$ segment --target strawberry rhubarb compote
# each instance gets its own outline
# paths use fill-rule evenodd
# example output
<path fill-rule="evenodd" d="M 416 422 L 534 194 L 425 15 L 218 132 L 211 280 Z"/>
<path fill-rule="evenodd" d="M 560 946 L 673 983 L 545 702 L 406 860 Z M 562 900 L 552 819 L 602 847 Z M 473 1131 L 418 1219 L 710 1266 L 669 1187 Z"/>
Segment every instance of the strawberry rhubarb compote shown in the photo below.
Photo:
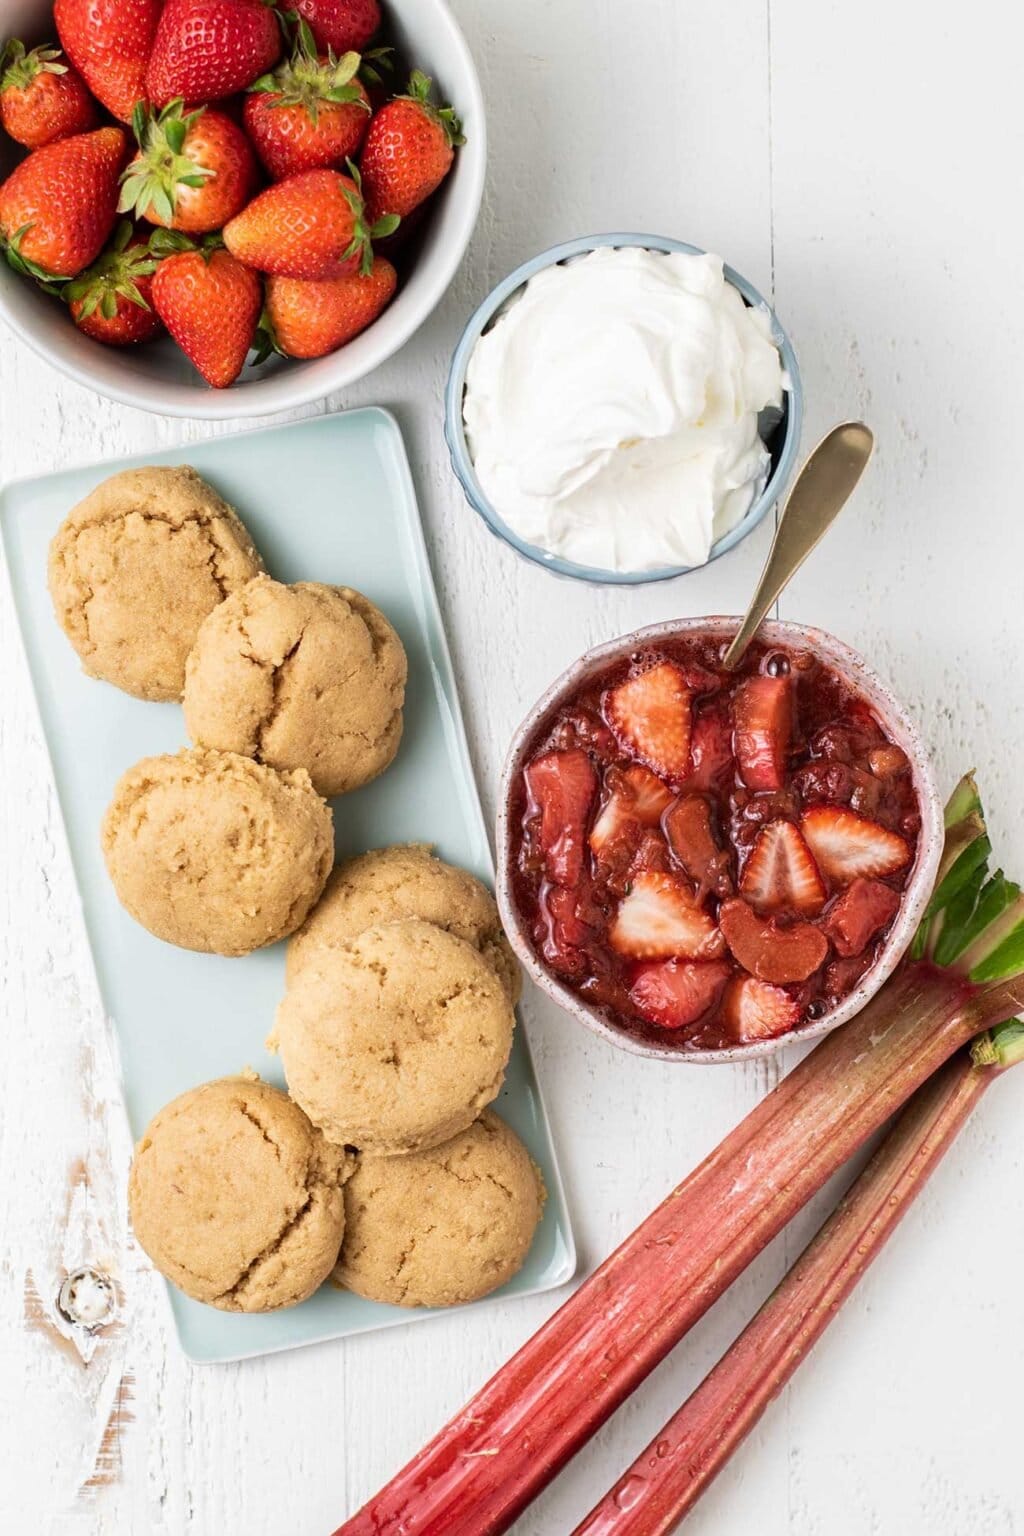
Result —
<path fill-rule="evenodd" d="M 811 652 L 753 644 L 736 673 L 723 670 L 724 639 L 709 637 L 674 640 L 621 661 L 559 706 L 541 727 L 514 791 L 513 824 L 521 829 L 513 854 L 515 898 L 543 963 L 584 999 L 635 1032 L 706 1050 L 773 1037 L 823 1016 L 848 994 L 875 959 L 894 921 L 913 865 L 920 818 L 909 762 L 865 701 Z"/>

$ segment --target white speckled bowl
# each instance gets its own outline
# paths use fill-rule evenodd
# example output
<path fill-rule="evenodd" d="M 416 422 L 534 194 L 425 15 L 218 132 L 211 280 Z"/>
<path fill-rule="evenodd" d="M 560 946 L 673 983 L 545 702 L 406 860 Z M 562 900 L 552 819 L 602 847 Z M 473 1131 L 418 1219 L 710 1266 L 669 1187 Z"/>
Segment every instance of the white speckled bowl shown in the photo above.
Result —
<path fill-rule="evenodd" d="M 789 622 L 769 621 L 762 624 L 758 637 L 784 648 L 812 650 L 869 702 L 893 742 L 903 749 L 910 760 L 922 821 L 915 862 L 894 926 L 874 965 L 845 999 L 823 1018 L 772 1040 L 717 1050 L 697 1050 L 674 1044 L 671 1031 L 664 1031 L 664 1040 L 640 1037 L 612 1021 L 604 1011 L 583 1001 L 540 961 L 514 900 L 512 876 L 515 828 L 510 816 L 511 792 L 532 746 L 545 723 L 561 704 L 594 676 L 635 650 L 695 633 L 732 637 L 740 620 L 728 617 L 697 617 L 650 626 L 607 643 L 585 654 L 561 675 L 541 697 L 515 732 L 503 770 L 497 823 L 498 903 L 507 935 L 531 979 L 568 1012 L 608 1042 L 649 1058 L 696 1064 L 734 1062 L 773 1054 L 789 1044 L 810 1042 L 832 1031 L 858 1013 L 889 977 L 912 940 L 935 881 L 944 839 L 943 806 L 932 775 L 927 749 L 916 728 L 890 689 L 855 651 L 822 630 Z"/>
<path fill-rule="evenodd" d="M 40 292 L 0 260 L 0 317 L 33 349 L 76 382 L 124 404 L 170 416 L 231 421 L 272 414 L 312 403 L 363 378 L 404 345 L 431 313 L 447 289 L 463 257 L 474 228 L 482 196 L 486 163 L 486 127 L 481 89 L 469 49 L 445 0 L 384 0 L 389 31 L 402 54 L 434 79 L 438 90 L 455 107 L 463 122 L 467 139 L 418 236 L 417 257 L 393 302 L 370 327 L 332 355 L 304 362 L 274 358 L 257 368 L 247 367 L 236 385 L 219 391 L 208 387 L 173 343 L 165 338 L 138 348 L 114 349 L 93 341 L 75 328 L 59 303 Z M 3 37 L 16 36 L 31 44 L 56 41 L 51 0 L 2 0 Z M 19 156 L 12 142 L 0 143 L 0 178 L 6 176 Z"/>

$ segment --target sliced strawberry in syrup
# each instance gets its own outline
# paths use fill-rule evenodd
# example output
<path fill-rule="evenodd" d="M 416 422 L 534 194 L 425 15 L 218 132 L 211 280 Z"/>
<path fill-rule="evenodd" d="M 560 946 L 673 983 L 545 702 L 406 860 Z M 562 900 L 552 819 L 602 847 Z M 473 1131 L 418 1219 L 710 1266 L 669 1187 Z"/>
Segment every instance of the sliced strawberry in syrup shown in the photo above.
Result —
<path fill-rule="evenodd" d="M 757 675 L 747 679 L 738 686 L 733 697 L 734 747 L 741 779 L 749 790 L 777 790 L 783 787 L 792 729 L 792 694 L 790 680 L 784 676 Z"/>
<path fill-rule="evenodd" d="M 639 842 L 638 828 L 658 826 L 663 813 L 673 798 L 672 792 L 653 772 L 638 764 L 634 764 L 623 770 L 614 767 L 608 770 L 606 781 L 609 792 L 591 831 L 589 841 L 594 855 L 601 857 L 605 850 L 619 842 L 625 834 L 629 842 L 634 845 Z"/>
<path fill-rule="evenodd" d="M 741 1043 L 773 1038 L 792 1030 L 801 1020 L 801 1007 L 783 988 L 756 979 L 752 976 L 734 978 L 727 987 L 721 1008 L 721 1019 L 731 1035 Z"/>
<path fill-rule="evenodd" d="M 828 893 L 809 848 L 799 829 L 791 821 L 777 820 L 768 824 L 759 834 L 745 865 L 740 883 L 740 894 L 760 912 L 769 913 L 789 910 L 803 916 L 812 916 L 820 912 L 826 901 Z"/>
<path fill-rule="evenodd" d="M 900 895 L 881 881 L 858 877 L 838 899 L 829 911 L 824 927 L 839 955 L 845 957 L 859 956 L 873 937 L 892 920 L 900 905 Z"/>
<path fill-rule="evenodd" d="M 711 805 L 703 795 L 689 794 L 679 798 L 665 814 L 663 826 L 673 855 L 696 886 L 700 894 L 707 893 L 723 898 L 733 894 L 734 888 L 731 873 L 732 860 L 729 852 L 722 848 L 716 835 Z"/>
<path fill-rule="evenodd" d="M 691 761 L 686 780 L 687 788 L 711 793 L 725 784 L 734 767 L 732 721 L 725 706 L 712 706 L 697 713 L 693 723 L 691 741 Z"/>
<path fill-rule="evenodd" d="M 605 717 L 621 746 L 657 773 L 672 781 L 681 781 L 686 775 L 690 759 L 692 695 L 681 669 L 672 662 L 662 662 L 608 691 L 604 700 Z"/>
<path fill-rule="evenodd" d="M 679 1029 L 694 1025 L 716 1005 L 731 975 L 731 966 L 721 961 L 704 963 L 670 960 L 664 963 L 646 965 L 639 968 L 630 991 L 630 998 L 637 1011 L 650 1023 L 668 1029 Z"/>
<path fill-rule="evenodd" d="M 725 945 L 713 920 L 696 902 L 689 886 L 677 876 L 651 871 L 637 875 L 629 892 L 620 904 L 609 931 L 609 942 L 618 953 L 636 959 L 679 957 L 691 959 L 715 959 L 724 954 Z"/>
<path fill-rule="evenodd" d="M 597 788 L 596 775 L 587 754 L 581 749 L 546 753 L 529 764 L 525 771 L 525 779 L 532 804 L 540 813 L 539 839 L 548 877 L 559 885 L 574 886 L 582 874 L 587 816 Z"/>
<path fill-rule="evenodd" d="M 807 810 L 801 822 L 801 829 L 821 872 L 836 885 L 847 885 L 859 876 L 870 878 L 891 875 L 904 868 L 911 858 L 911 848 L 903 838 L 879 824 L 849 810 L 833 806 L 816 806 Z"/>
<path fill-rule="evenodd" d="M 762 920 L 744 900 L 736 898 L 723 903 L 719 913 L 719 925 L 731 952 L 742 967 L 757 979 L 780 985 L 803 981 L 822 965 L 829 951 L 828 940 L 818 928 L 806 922 L 783 926 L 775 920 Z"/>

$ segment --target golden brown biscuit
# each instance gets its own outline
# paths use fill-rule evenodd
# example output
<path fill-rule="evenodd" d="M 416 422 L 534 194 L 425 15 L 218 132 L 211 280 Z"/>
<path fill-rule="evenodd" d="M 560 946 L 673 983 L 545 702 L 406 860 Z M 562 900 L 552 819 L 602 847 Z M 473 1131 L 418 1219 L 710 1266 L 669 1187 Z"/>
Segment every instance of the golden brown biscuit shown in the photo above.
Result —
<path fill-rule="evenodd" d="M 185 750 L 178 754 L 143 759 L 121 777 L 103 821 L 102 844 L 108 870 L 121 903 L 136 920 L 158 937 L 183 948 L 239 956 L 288 936 L 300 925 L 320 895 L 333 861 L 332 815 L 304 772 L 281 773 L 234 754 Z"/>
<path fill-rule="evenodd" d="M 470 944 L 431 924 L 410 920 L 372 928 L 335 948 L 320 950 L 296 976 L 278 1009 L 274 1046 L 280 1050 L 290 1093 L 330 1140 L 382 1154 L 400 1154 L 440 1144 L 470 1124 L 499 1091 L 511 1045 L 515 1014 L 493 969 Z"/>
<path fill-rule="evenodd" d="M 208 1082 L 181 1095 L 156 1114 L 136 1147 L 129 1183 L 130 1213 L 135 1236 L 158 1270 L 190 1297 L 227 1311 L 258 1312 L 294 1305 L 311 1295 L 328 1275 L 337 1256 L 344 1229 L 343 1182 L 352 1168 L 346 1151 L 327 1142 L 285 1094 L 249 1075 Z"/>
<path fill-rule="evenodd" d="M 264 568 L 247 531 L 233 509 L 190 467 L 152 467 L 126 470 L 107 479 L 68 514 L 49 547 L 49 585 L 56 616 L 81 659 L 85 671 L 145 700 L 179 700 L 184 683 L 186 659 L 202 622 L 214 608 Z"/>
<path fill-rule="evenodd" d="M 481 1298 L 509 1280 L 523 1265 L 543 1211 L 545 1193 L 541 1176 L 519 1138 L 496 1114 L 487 1111 L 472 1126 L 441 1146 L 400 1158 L 360 1156 L 354 1174 L 345 1187 L 346 1232 L 334 1277 L 343 1286 L 368 1299 L 403 1306 L 448 1306 Z"/>
<path fill-rule="evenodd" d="M 290 586 L 260 576 L 222 603 L 202 624 L 187 664 L 183 704 L 188 733 L 197 745 L 240 753 L 279 769 L 307 769 L 319 793 L 330 796 L 357 788 L 379 775 L 392 761 L 400 745 L 407 662 L 401 642 L 386 618 L 362 595 L 350 589 L 303 581 Z"/>
<path fill-rule="evenodd" d="M 290 982 L 315 951 L 353 938 L 370 927 L 415 917 L 434 924 L 473 945 L 495 970 L 514 1006 L 521 993 L 521 970 L 501 927 L 496 903 L 484 885 L 467 872 L 440 861 L 427 844 L 411 844 L 373 850 L 343 862 L 332 872 L 321 900 L 287 946 L 287 975 Z"/>

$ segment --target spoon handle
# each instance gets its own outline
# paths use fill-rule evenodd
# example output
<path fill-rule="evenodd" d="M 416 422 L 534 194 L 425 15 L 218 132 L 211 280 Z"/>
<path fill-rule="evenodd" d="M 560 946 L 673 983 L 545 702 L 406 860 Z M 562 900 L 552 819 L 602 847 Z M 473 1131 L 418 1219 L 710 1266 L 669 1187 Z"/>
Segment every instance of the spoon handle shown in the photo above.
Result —
<path fill-rule="evenodd" d="M 760 624 L 787 583 L 822 538 L 851 495 L 871 457 L 874 441 L 872 431 L 862 422 L 845 422 L 832 429 L 818 444 L 803 465 L 785 505 L 765 567 L 745 617 L 723 660 L 727 669 L 736 667 Z"/>

